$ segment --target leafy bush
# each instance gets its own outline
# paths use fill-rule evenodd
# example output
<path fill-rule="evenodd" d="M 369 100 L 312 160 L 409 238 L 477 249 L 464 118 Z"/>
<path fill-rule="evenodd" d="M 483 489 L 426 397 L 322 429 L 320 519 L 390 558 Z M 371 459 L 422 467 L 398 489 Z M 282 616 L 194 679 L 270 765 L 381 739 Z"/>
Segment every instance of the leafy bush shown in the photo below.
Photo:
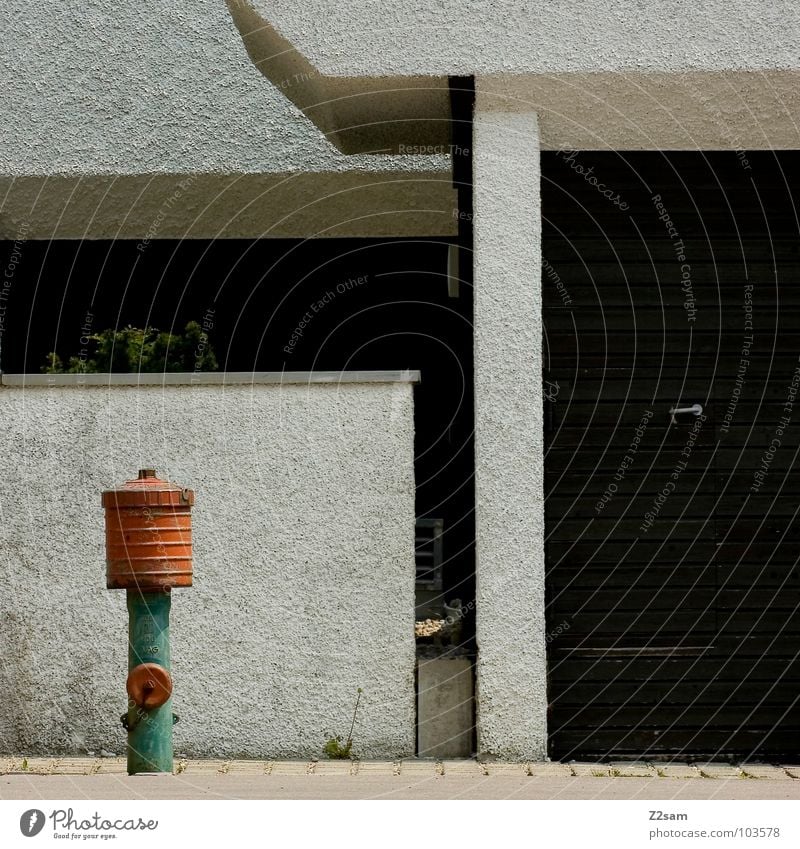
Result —
<path fill-rule="evenodd" d="M 140 373 L 218 371 L 218 364 L 207 335 L 196 321 L 189 321 L 182 334 L 163 332 L 155 328 L 142 329 L 129 326 L 119 329 L 110 328 L 89 336 L 89 346 L 77 356 L 70 356 L 66 366 L 56 352 L 49 353 L 41 371 L 48 374 L 77 373 L 106 373 L 111 372 Z"/>

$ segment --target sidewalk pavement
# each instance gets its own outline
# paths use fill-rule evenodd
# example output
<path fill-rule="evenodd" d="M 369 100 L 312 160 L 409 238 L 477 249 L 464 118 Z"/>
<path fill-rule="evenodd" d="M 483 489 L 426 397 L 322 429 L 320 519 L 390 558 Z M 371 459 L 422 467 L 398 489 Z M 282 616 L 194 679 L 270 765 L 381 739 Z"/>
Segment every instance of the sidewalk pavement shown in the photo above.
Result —
<path fill-rule="evenodd" d="M 125 758 L 40 758 L 0 757 L 0 799 L 363 799 L 386 798 L 429 799 L 465 798 L 470 799 L 800 799 L 800 766 L 653 763 L 481 763 L 474 760 L 444 761 L 419 760 L 385 761 L 319 761 L 177 760 L 173 775 L 126 776 Z"/>

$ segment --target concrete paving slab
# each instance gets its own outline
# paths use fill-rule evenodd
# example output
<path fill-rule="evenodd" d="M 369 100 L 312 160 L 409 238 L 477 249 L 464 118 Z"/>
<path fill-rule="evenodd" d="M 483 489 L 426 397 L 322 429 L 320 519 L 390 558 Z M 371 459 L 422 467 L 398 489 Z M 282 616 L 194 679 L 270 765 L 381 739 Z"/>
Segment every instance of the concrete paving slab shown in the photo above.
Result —
<path fill-rule="evenodd" d="M 228 765 L 227 773 L 235 775 L 263 775 L 268 774 L 271 766 L 271 761 L 255 760 L 231 760 Z"/>
<path fill-rule="evenodd" d="M 127 758 L 116 757 L 114 758 L 105 758 L 101 759 L 96 771 L 100 775 L 106 775 L 127 774 Z"/>
<path fill-rule="evenodd" d="M 569 764 L 550 762 L 532 762 L 527 765 L 527 771 L 530 776 L 539 778 L 550 777 L 558 777 L 563 778 L 572 777 L 573 774 Z"/>
<path fill-rule="evenodd" d="M 321 776 L 349 776 L 355 773 L 353 766 L 353 762 L 349 760 L 331 760 L 312 762 L 310 768 L 310 774 Z"/>
<path fill-rule="evenodd" d="M 646 777 L 657 778 L 658 774 L 655 770 L 652 765 L 644 762 L 617 762 L 610 764 L 610 775 L 618 777 Z"/>
<path fill-rule="evenodd" d="M 472 779 L 490 777 L 554 779 L 580 778 L 697 779 L 724 781 L 746 778 L 768 781 L 788 782 L 800 779 L 800 765 L 746 764 L 742 766 L 716 763 L 682 763 L 615 762 L 610 764 L 583 762 L 568 764 L 553 762 L 514 763 L 508 762 L 479 762 L 473 759 L 457 759 L 438 761 L 431 759 L 408 759 L 402 762 L 382 761 L 290 761 L 199 759 L 176 760 L 175 774 L 196 777 L 230 774 L 255 778 L 266 775 L 291 776 L 317 775 L 334 778 L 361 777 L 391 778 L 401 775 L 411 779 L 426 779 L 444 776 Z M 82 757 L 25 758 L 7 755 L 0 758 L 0 774 L 87 776 L 95 775 L 125 776 L 126 772 L 126 759 L 121 757 L 108 758 Z"/>
<path fill-rule="evenodd" d="M 58 774 L 87 775 L 94 774 L 98 769 L 101 762 L 100 758 L 59 758 L 53 768 L 53 773 Z"/>
<path fill-rule="evenodd" d="M 698 769 L 693 765 L 687 763 L 675 762 L 667 764 L 658 763 L 654 765 L 656 771 L 659 776 L 666 778 L 678 779 L 701 778 L 703 777 Z"/>
<path fill-rule="evenodd" d="M 390 776 L 399 774 L 399 768 L 398 764 L 388 761 L 355 761 L 356 770 L 355 775 L 362 775 Z"/>
<path fill-rule="evenodd" d="M 737 766 L 725 764 L 704 764 L 698 763 L 696 765 L 704 778 L 723 780 L 742 779 L 744 775 L 741 769 Z"/>
<path fill-rule="evenodd" d="M 569 766 L 574 777 L 608 777 L 610 774 L 610 768 L 608 764 L 588 763 L 570 763 Z"/>
<path fill-rule="evenodd" d="M 404 760 L 400 762 L 399 776 L 408 776 L 432 778 L 439 774 L 436 762 L 431 760 Z"/>
<path fill-rule="evenodd" d="M 219 773 L 223 774 L 227 772 L 228 761 L 224 760 L 210 759 L 189 759 L 183 762 L 184 766 L 181 772 L 187 775 L 197 775 L 214 774 Z"/>
<path fill-rule="evenodd" d="M 447 760 L 441 762 L 441 768 L 443 776 L 453 776 L 457 775 L 475 778 L 482 778 L 487 774 L 483 765 L 474 760 L 468 760 Z"/>
<path fill-rule="evenodd" d="M 792 780 L 791 776 L 785 770 L 778 766 L 763 764 L 746 764 L 742 766 L 742 770 L 748 778 L 773 780 Z"/>
<path fill-rule="evenodd" d="M 141 776 L 134 777 L 111 775 L 75 776 L 10 774 L 0 777 L 0 798 L 5 799 L 320 799 L 360 799 L 383 798 L 418 799 L 639 799 L 658 800 L 699 799 L 734 800 L 741 799 L 800 800 L 800 781 L 744 780 L 725 781 L 703 780 L 655 780 L 648 778 L 547 777 L 539 778 L 503 775 L 487 776 L 479 782 L 468 776 L 435 777 L 432 770 L 428 774 L 402 777 L 373 775 L 316 778 L 311 775 L 285 775 L 276 780 L 270 776 L 229 774 Z"/>
<path fill-rule="evenodd" d="M 483 769 L 487 775 L 503 775 L 521 777 L 527 777 L 529 774 L 527 762 L 490 762 L 482 762 Z M 567 772 L 568 775 L 572 773 Z"/>
<path fill-rule="evenodd" d="M 311 763 L 303 761 L 274 761 L 269 775 L 288 776 L 293 776 L 308 775 L 311 770 Z"/>
<path fill-rule="evenodd" d="M 58 758 L 44 758 L 32 757 L 30 758 L 20 758 L 16 760 L 14 771 L 17 772 L 42 775 L 52 774 Z"/>

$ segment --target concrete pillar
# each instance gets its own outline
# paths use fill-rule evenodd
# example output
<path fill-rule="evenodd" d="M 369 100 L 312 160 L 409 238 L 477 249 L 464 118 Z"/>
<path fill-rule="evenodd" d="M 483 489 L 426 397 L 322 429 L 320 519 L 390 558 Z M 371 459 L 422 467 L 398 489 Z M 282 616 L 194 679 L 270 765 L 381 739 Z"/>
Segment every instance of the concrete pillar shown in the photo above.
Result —
<path fill-rule="evenodd" d="M 418 692 L 417 703 L 418 756 L 425 758 L 470 758 L 473 751 L 473 681 L 472 662 L 466 657 L 442 657 L 429 659 L 419 659 L 417 669 Z"/>
<path fill-rule="evenodd" d="M 541 258 L 540 166 L 538 120 L 534 112 L 488 94 L 477 79 L 473 145 L 474 219 L 474 256 L 476 520 L 477 734 L 479 755 L 516 759 L 542 759 L 546 756 L 547 724 L 544 576 L 543 425 L 541 356 L 542 328 L 540 282 Z"/>

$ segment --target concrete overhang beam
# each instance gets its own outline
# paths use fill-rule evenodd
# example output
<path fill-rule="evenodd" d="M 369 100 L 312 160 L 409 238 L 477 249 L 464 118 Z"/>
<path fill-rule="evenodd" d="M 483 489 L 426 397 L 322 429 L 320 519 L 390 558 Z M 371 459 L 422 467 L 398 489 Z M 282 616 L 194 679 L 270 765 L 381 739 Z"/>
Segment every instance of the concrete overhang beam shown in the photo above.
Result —
<path fill-rule="evenodd" d="M 321 73 L 249 3 L 238 0 L 226 0 L 250 58 L 263 75 L 317 125 L 329 140 L 344 153 L 403 154 L 448 154 L 451 135 L 450 122 L 449 84 L 446 75 L 373 78 L 328 76 Z"/>
<path fill-rule="evenodd" d="M 543 150 L 563 148 L 653 150 L 792 149 L 800 148 L 800 133 L 795 117 L 800 109 L 800 69 L 784 61 L 780 49 L 768 50 L 756 20 L 717 18 L 712 32 L 700 16 L 688 34 L 697 44 L 697 54 L 674 55 L 666 49 L 663 14 L 642 21 L 639 39 L 620 40 L 626 27 L 636 31 L 635 22 L 596 21 L 616 47 L 612 52 L 579 50 L 581 35 L 568 9 L 542 9 L 551 31 L 537 31 L 532 10 L 522 9 L 514 26 L 507 20 L 494 20 L 494 37 L 470 54 L 463 46 L 480 33 L 479 18 L 490 13 L 484 6 L 451 10 L 434 29 L 435 17 L 419 19 L 401 2 L 392 21 L 378 23 L 367 8 L 332 9 L 323 1 L 301 10 L 259 0 L 228 0 L 229 8 L 254 64 L 345 153 L 447 153 L 451 110 L 445 68 L 450 74 L 480 78 L 484 92 L 496 94 L 502 110 L 537 112 Z M 746 51 L 735 52 L 742 27 L 754 36 Z M 702 49 L 708 39 L 718 46 L 713 55 Z M 642 51 L 652 42 L 649 62 Z"/>

